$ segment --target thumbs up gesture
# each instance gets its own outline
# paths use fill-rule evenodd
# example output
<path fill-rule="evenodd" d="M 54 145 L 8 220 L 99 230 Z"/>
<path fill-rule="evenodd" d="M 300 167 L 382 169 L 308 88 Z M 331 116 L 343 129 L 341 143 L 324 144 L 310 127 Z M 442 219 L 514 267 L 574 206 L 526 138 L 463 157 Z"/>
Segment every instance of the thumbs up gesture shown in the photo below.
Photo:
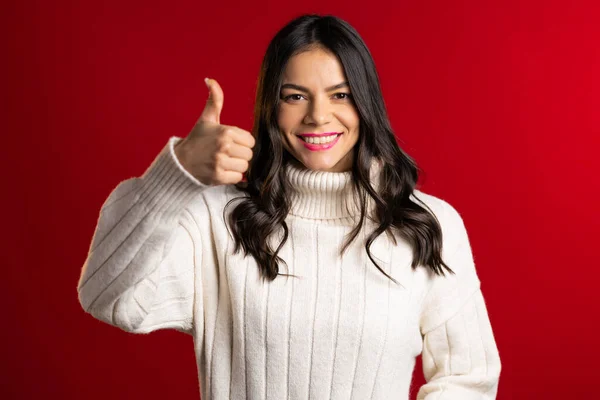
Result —
<path fill-rule="evenodd" d="M 220 124 L 220 115 L 223 107 L 224 99 L 223 91 L 217 81 L 209 78 L 204 79 L 209 89 L 209 96 L 203 111 L 190 133 L 174 147 L 175 153 L 182 166 L 202 183 L 208 185 L 234 184 L 242 181 L 244 172 L 246 172 L 253 154 L 252 149 L 255 144 L 255 140 L 251 133 L 238 127 Z"/>

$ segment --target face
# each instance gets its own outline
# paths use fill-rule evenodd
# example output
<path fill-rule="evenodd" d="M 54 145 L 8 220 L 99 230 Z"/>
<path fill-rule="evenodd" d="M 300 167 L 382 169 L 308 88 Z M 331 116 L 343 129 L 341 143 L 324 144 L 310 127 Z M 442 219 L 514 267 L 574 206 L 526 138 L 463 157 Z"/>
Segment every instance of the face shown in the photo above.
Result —
<path fill-rule="evenodd" d="M 284 72 L 278 114 L 278 124 L 283 136 L 284 147 L 307 169 L 332 172 L 350 171 L 352 165 L 353 151 L 359 136 L 359 117 L 355 107 L 343 68 L 336 56 L 322 49 L 314 49 L 294 56 L 289 60 Z"/>

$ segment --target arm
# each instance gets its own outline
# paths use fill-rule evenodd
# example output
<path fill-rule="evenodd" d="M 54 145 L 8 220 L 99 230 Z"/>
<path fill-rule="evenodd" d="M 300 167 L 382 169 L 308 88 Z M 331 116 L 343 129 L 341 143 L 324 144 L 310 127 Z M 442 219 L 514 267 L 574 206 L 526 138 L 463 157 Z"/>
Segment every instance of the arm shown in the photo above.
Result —
<path fill-rule="evenodd" d="M 446 203 L 446 211 L 445 222 L 448 236 L 452 235 L 450 242 L 455 241 L 452 254 L 447 263 L 457 274 L 444 277 L 436 277 L 425 300 L 421 318 L 421 330 L 423 338 L 422 362 L 424 375 L 427 382 L 420 388 L 416 400 L 492 400 L 496 398 L 501 368 L 501 364 L 498 351 L 484 299 L 476 272 L 474 261 L 466 230 L 462 219 L 455 209 Z"/>
<path fill-rule="evenodd" d="M 501 365 L 497 348 L 481 290 L 477 290 L 459 312 L 441 325 L 425 334 L 424 339 L 422 359 L 423 371 L 427 383 L 420 388 L 417 396 L 417 400 L 489 400 L 496 399 Z"/>
<path fill-rule="evenodd" d="M 182 139 L 172 137 L 143 175 L 123 181 L 113 190 L 103 205 L 87 258 L 83 266 L 77 288 L 79 301 L 83 309 L 99 320 L 133 333 L 148 333 L 157 329 L 172 328 L 191 334 L 195 286 L 201 272 L 195 266 L 200 264 L 200 234 L 185 206 L 206 187 L 186 171 L 179 163 L 174 152 L 174 145 Z"/>

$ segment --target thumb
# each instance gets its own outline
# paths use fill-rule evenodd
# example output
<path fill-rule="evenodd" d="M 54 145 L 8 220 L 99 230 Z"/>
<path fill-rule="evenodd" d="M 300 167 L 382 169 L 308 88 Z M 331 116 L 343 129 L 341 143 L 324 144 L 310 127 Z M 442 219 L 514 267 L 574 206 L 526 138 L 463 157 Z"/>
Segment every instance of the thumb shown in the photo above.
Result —
<path fill-rule="evenodd" d="M 222 90 L 220 86 L 217 81 L 213 79 L 205 78 L 205 82 L 209 90 L 209 96 L 206 102 L 205 108 L 197 121 L 212 122 L 220 125 L 220 115 L 223 107 L 224 99 L 224 95 Z"/>

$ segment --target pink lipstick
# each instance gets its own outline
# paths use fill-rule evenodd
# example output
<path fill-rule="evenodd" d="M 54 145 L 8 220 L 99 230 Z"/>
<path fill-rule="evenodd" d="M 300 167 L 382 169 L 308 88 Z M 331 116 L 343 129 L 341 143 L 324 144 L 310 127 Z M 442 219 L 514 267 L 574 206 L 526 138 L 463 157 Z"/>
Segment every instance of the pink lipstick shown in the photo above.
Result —
<path fill-rule="evenodd" d="M 323 133 L 319 134 L 315 133 L 307 133 L 297 134 L 298 138 L 306 148 L 312 151 L 322 151 L 327 150 L 333 147 L 337 142 L 342 135 L 342 132 L 330 132 L 328 133 Z M 307 142 L 304 138 L 317 138 L 330 137 L 335 136 L 334 140 L 323 143 L 311 143 Z"/>
<path fill-rule="evenodd" d="M 338 135 L 342 133 L 343 132 L 329 132 L 325 133 L 302 133 L 298 134 L 298 136 L 309 137 L 323 137 L 327 136 Z"/>

